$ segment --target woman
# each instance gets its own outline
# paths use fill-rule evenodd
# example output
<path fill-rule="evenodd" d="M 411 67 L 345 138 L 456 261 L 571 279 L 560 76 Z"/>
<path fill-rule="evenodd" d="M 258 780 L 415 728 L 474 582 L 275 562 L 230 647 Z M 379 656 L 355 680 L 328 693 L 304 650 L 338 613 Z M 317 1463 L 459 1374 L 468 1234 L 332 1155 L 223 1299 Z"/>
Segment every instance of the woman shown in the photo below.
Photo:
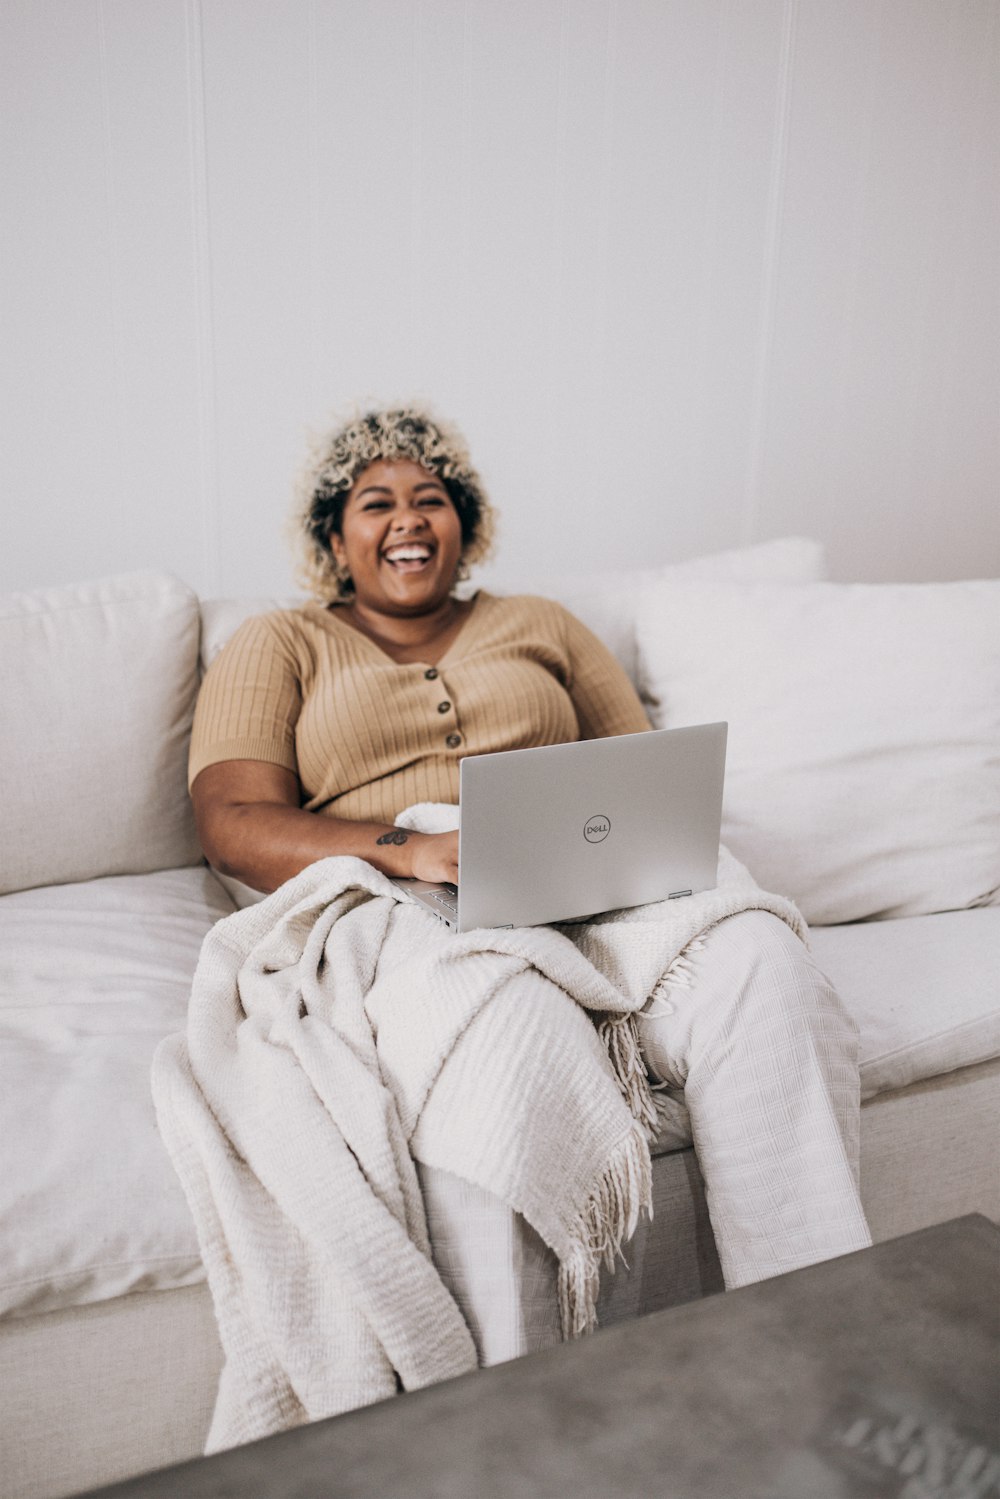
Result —
<path fill-rule="evenodd" d="M 319 602 L 247 623 L 208 674 L 198 708 L 191 759 L 192 791 L 202 844 L 211 864 L 258 889 L 271 890 L 308 864 L 330 854 L 358 854 L 387 874 L 456 881 L 458 834 L 411 835 L 391 826 L 405 806 L 421 801 L 457 802 L 459 762 L 463 755 L 644 730 L 650 726 L 631 684 L 606 650 L 566 610 L 541 599 L 455 598 L 452 591 L 460 568 L 486 553 L 492 520 L 490 508 L 458 436 L 415 412 L 376 413 L 338 433 L 313 478 L 304 520 L 309 576 Z"/>
<path fill-rule="evenodd" d="M 402 809 L 419 802 L 458 802 L 458 765 L 463 755 L 642 731 L 650 726 L 632 685 L 608 651 L 562 607 L 540 598 L 455 597 L 454 588 L 466 565 L 485 556 L 493 526 L 490 507 L 459 434 L 419 409 L 375 411 L 340 428 L 325 445 L 308 475 L 300 528 L 315 603 L 247 621 L 209 670 L 199 699 L 191 750 L 191 789 L 203 848 L 213 866 L 259 890 L 271 891 L 314 861 L 336 853 L 360 856 L 388 875 L 457 881 L 458 834 L 417 834 L 393 826 Z M 639 1020 L 646 1061 L 655 1077 L 685 1093 L 726 1282 L 736 1286 L 869 1243 L 857 1190 L 858 1087 L 856 1031 L 802 944 L 783 922 L 763 911 L 749 911 L 717 924 L 694 957 L 694 983 L 657 1000 Z"/>

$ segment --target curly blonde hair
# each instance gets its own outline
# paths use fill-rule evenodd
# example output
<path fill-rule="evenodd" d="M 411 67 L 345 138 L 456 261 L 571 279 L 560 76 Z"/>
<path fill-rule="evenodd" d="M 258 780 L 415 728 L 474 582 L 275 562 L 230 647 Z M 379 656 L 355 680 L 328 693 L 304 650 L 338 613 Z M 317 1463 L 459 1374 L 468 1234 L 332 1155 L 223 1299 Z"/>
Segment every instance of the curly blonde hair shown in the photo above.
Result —
<path fill-rule="evenodd" d="M 379 460 L 410 459 L 440 478 L 460 518 L 462 540 L 461 568 L 484 560 L 490 552 L 495 526 L 495 515 L 478 474 L 472 466 L 466 443 L 456 428 L 414 404 L 355 414 L 317 442 L 299 479 L 292 533 L 299 552 L 298 579 L 315 599 L 327 603 L 352 596 L 353 582 L 339 570 L 331 550 L 330 535 L 341 535 L 344 507 L 353 484 L 366 467 Z"/>

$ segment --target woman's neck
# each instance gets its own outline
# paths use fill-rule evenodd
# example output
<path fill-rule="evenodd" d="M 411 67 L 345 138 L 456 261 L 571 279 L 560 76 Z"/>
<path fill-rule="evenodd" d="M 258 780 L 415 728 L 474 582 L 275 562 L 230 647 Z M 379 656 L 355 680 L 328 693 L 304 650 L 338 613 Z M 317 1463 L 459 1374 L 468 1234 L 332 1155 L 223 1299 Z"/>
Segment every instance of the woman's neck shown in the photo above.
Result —
<path fill-rule="evenodd" d="M 396 615 L 373 609 L 354 600 L 342 607 L 340 617 L 357 630 L 372 640 L 387 654 L 400 663 L 423 661 L 433 664 L 445 654 L 472 608 L 472 602 L 456 600 L 450 596 L 432 610 L 414 615 Z"/>

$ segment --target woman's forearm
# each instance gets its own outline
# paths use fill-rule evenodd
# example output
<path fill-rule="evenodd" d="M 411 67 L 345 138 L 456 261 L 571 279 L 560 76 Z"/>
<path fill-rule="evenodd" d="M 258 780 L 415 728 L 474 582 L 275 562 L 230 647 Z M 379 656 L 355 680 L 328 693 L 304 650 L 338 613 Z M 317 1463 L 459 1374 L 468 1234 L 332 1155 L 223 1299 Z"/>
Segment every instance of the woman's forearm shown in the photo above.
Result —
<path fill-rule="evenodd" d="M 221 873 L 244 882 L 255 890 L 270 892 L 314 862 L 332 856 L 358 856 L 389 876 L 415 877 L 433 881 L 456 881 L 458 876 L 458 833 L 422 834 L 379 823 L 353 821 L 315 813 L 300 807 L 300 786 L 292 771 L 263 762 L 245 760 L 214 763 L 200 772 L 191 789 L 200 842 L 209 863 Z"/>
<path fill-rule="evenodd" d="M 199 830 L 206 856 L 213 867 L 257 890 L 269 892 L 317 860 L 334 855 L 359 856 L 387 875 L 436 879 L 457 880 L 457 835 L 425 835 L 379 823 L 357 822 L 320 815 L 293 806 L 247 802 L 214 809 L 207 818 L 199 818 Z M 454 858 L 450 857 L 449 841 L 454 840 Z"/>
<path fill-rule="evenodd" d="M 406 845 L 378 845 L 377 839 L 391 830 L 322 816 L 295 807 L 263 802 L 246 802 L 213 808 L 208 818 L 199 819 L 199 832 L 208 861 L 223 874 L 239 879 L 257 890 L 271 891 L 312 863 L 330 855 L 349 854 L 367 858 L 388 874 L 406 874 L 399 855 L 407 852 Z M 390 859 L 378 863 L 378 854 L 388 850 Z"/>

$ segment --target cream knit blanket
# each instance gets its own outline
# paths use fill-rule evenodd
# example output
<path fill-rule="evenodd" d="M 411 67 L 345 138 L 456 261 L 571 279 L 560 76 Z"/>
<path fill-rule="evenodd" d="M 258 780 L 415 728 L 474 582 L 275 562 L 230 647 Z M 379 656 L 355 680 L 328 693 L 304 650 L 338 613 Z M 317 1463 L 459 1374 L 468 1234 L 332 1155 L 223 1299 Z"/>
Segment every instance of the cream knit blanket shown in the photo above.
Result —
<path fill-rule="evenodd" d="M 522 1214 L 559 1258 L 563 1334 L 572 1336 L 593 1326 L 601 1261 L 610 1263 L 650 1202 L 650 1140 L 657 1114 L 637 1046 L 633 1015 L 656 992 L 685 981 L 688 957 L 703 932 L 728 915 L 753 907 L 773 911 L 804 936 L 801 918 L 791 903 L 760 891 L 744 868 L 722 850 L 717 890 L 612 914 L 582 924 L 453 935 L 363 860 L 340 857 L 318 862 L 260 903 L 219 922 L 206 937 L 195 977 L 186 1034 L 163 1041 L 155 1055 L 153 1087 L 159 1125 L 193 1213 L 219 1325 L 225 1361 L 207 1450 L 220 1449 L 461 1373 L 477 1363 L 469 1329 L 433 1266 L 414 1158 L 483 1186 Z"/>

